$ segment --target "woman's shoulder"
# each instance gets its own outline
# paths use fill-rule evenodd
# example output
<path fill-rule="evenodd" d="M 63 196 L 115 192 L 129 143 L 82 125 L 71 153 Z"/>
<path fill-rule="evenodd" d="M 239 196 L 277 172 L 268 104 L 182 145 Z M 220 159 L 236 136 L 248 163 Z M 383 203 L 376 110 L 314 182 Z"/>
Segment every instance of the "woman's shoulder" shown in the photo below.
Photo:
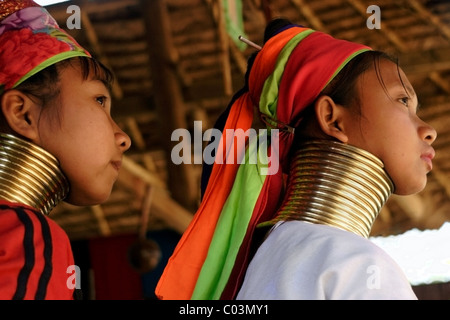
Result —
<path fill-rule="evenodd" d="M 0 236 L 5 236 L 10 238 L 13 233 L 17 235 L 17 231 L 22 235 L 26 230 L 31 231 L 34 233 L 38 232 L 44 235 L 47 233 L 51 234 L 52 240 L 70 242 L 66 233 L 54 220 L 29 206 L 19 203 L 12 202 L 4 200 L 0 200 Z"/>
<path fill-rule="evenodd" d="M 333 246 L 338 246 L 342 249 L 344 248 L 340 247 L 348 243 L 349 247 L 356 248 L 360 247 L 367 248 L 367 247 L 377 251 L 380 248 L 377 246 L 368 239 L 361 236 L 345 230 L 332 226 L 311 223 L 300 221 L 284 221 L 276 224 L 270 231 L 266 240 L 271 239 L 275 241 L 303 242 L 307 242 L 312 245 L 317 244 Z"/>
<path fill-rule="evenodd" d="M 400 299 L 415 299 L 408 282 L 403 272 L 394 260 L 383 250 L 370 240 L 355 234 L 330 226 L 313 224 L 297 221 L 290 221 L 277 224 L 271 231 L 256 256 L 256 264 L 269 273 L 282 275 L 286 273 L 295 284 L 307 287 L 314 293 L 313 297 L 327 297 L 331 299 L 381 299 L 385 298 Z M 278 261 L 275 268 L 270 268 L 270 261 Z M 299 294 L 298 289 L 290 288 L 288 292 L 295 292 Z"/>
<path fill-rule="evenodd" d="M 363 261 L 369 265 L 391 266 L 396 264 L 392 258 L 382 249 L 370 240 L 358 235 L 332 226 L 315 224 L 299 221 L 290 221 L 277 224 L 270 232 L 260 249 L 270 252 L 278 251 L 280 255 L 284 255 L 286 257 L 301 256 L 305 254 L 311 255 L 311 259 L 320 259 L 322 266 L 330 265 L 332 267 L 338 267 L 339 263 L 359 262 Z"/>

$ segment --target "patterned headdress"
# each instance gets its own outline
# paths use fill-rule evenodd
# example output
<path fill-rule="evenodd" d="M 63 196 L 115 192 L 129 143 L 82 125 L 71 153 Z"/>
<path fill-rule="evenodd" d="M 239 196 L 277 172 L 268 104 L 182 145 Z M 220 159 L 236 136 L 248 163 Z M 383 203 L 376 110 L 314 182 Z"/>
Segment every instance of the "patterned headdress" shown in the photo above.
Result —
<path fill-rule="evenodd" d="M 90 57 L 91 55 L 76 42 L 72 37 L 59 27 L 57 23 L 47 10 L 34 2 L 30 0 L 0 0 L 0 94 L 9 89 L 13 88 L 43 69 L 62 60 L 78 56 Z"/>
<path fill-rule="evenodd" d="M 229 140 L 221 144 L 216 155 L 216 161 L 206 176 L 208 182 L 201 204 L 192 221 L 180 240 L 161 277 L 156 289 L 156 295 L 162 299 L 230 299 L 234 298 L 245 273 L 251 250 L 251 241 L 257 225 L 274 217 L 281 194 L 282 184 L 282 168 L 287 166 L 289 151 L 293 142 L 293 128 L 298 127 L 302 119 L 302 112 L 318 97 L 320 93 L 348 62 L 360 53 L 371 50 L 369 47 L 348 41 L 336 39 L 327 34 L 297 25 L 288 24 L 280 27 L 276 33 L 269 38 L 254 59 L 246 78 L 246 86 L 234 96 L 222 118 L 223 124 L 218 126 L 224 134 L 228 129 L 245 131 L 252 127 L 254 116 L 261 116 L 269 130 L 275 128 L 280 130 L 277 139 L 279 146 L 271 151 L 278 152 L 279 170 L 271 174 L 261 174 L 261 167 L 268 162 L 230 161 L 227 155 L 236 153 L 246 160 L 256 147 L 250 138 L 246 147 L 239 146 L 234 140 L 230 141 L 228 135 L 222 134 L 221 140 Z"/>

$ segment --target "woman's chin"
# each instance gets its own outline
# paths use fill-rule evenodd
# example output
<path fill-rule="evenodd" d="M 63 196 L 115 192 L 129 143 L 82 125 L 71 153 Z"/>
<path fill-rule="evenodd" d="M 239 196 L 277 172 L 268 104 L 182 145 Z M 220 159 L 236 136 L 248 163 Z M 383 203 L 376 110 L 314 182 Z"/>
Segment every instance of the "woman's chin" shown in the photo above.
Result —
<path fill-rule="evenodd" d="M 397 187 L 397 184 L 394 191 L 394 194 L 401 196 L 405 196 L 412 195 L 416 194 L 424 190 L 427 181 L 425 180 L 423 183 L 411 184 L 405 186 L 401 186 Z"/>
<path fill-rule="evenodd" d="M 98 205 L 102 204 L 108 200 L 111 194 L 111 192 L 104 193 L 100 194 L 95 194 L 95 195 L 83 193 L 82 194 L 78 194 L 75 192 L 69 192 L 68 196 L 64 199 L 64 202 L 76 206 L 91 206 Z"/>

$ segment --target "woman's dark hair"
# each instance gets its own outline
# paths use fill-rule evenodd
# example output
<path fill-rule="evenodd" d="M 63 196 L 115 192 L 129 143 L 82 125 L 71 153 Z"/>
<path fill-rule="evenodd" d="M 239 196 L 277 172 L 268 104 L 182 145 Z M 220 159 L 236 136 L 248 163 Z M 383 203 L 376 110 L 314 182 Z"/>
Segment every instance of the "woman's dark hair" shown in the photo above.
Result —
<path fill-rule="evenodd" d="M 324 89 L 320 95 L 326 95 L 331 97 L 335 103 L 345 106 L 350 106 L 352 103 L 359 102 L 356 87 L 356 82 L 359 76 L 372 67 L 374 67 L 378 78 L 383 88 L 385 88 L 383 80 L 380 74 L 379 64 L 382 59 L 390 61 L 397 64 L 396 59 L 383 52 L 377 51 L 367 51 L 358 55 L 351 60 L 346 65 Z"/>
<path fill-rule="evenodd" d="M 333 99 L 335 103 L 349 108 L 353 106 L 353 111 L 361 114 L 359 92 L 356 85 L 359 76 L 371 68 L 374 68 L 379 81 L 384 90 L 388 94 L 380 72 L 380 61 L 387 60 L 396 64 L 400 81 L 403 82 L 398 65 L 397 59 L 382 51 L 370 50 L 359 54 L 348 62 L 321 92 L 318 97 L 326 95 Z M 296 132 L 293 145 L 291 150 L 295 151 L 297 148 L 297 143 L 306 138 L 305 134 L 308 134 L 307 124 L 315 120 L 315 112 L 314 105 L 316 101 L 313 101 L 313 103 L 307 107 L 300 113 L 299 118 L 303 119 L 300 124 L 300 128 L 296 128 Z M 274 36 L 295 24 L 284 18 L 278 18 L 269 22 L 266 27 L 264 33 L 264 44 Z M 258 51 L 249 56 L 248 67 L 245 77 L 245 83 L 244 90 L 248 90 L 248 81 L 250 72 L 258 52 Z"/>
<path fill-rule="evenodd" d="M 95 59 L 84 57 L 75 57 L 75 58 L 64 60 L 48 67 L 34 75 L 16 87 L 14 88 L 39 99 L 40 103 L 44 106 L 52 99 L 59 94 L 59 72 L 66 67 L 75 63 L 78 62 L 80 66 L 83 79 L 86 80 L 89 78 L 97 79 L 103 82 L 107 87 L 110 90 L 114 78 L 110 70 L 104 66 L 101 62 Z"/>
<path fill-rule="evenodd" d="M 385 88 L 383 80 L 380 74 L 379 66 L 380 60 L 385 59 L 390 61 L 398 65 L 396 59 L 384 52 L 373 50 L 375 51 L 367 51 L 359 54 L 348 62 L 334 78 L 323 90 L 319 96 L 324 95 L 330 96 L 335 103 L 346 106 L 350 106 L 359 102 L 356 87 L 356 82 L 359 76 L 372 67 L 374 67 L 378 78 L 383 88 Z M 278 33 L 295 24 L 284 18 L 277 18 L 269 22 L 266 27 L 264 33 L 264 43 L 265 43 Z M 307 107 L 302 115 L 303 119 L 314 112 L 313 108 Z M 255 53 L 250 60 L 250 68 L 257 53 Z"/>
<path fill-rule="evenodd" d="M 33 99 L 43 108 L 47 107 L 55 98 L 59 96 L 60 90 L 59 84 L 60 78 L 59 73 L 67 67 L 75 65 L 78 63 L 81 69 L 81 75 L 84 80 L 91 79 L 101 80 L 110 91 L 114 78 L 112 72 L 99 61 L 95 59 L 86 57 L 76 57 L 61 61 L 46 68 L 32 76 L 28 79 L 14 88 L 26 94 Z M 13 133 L 2 113 L 0 116 L 0 132 Z"/>
<path fill-rule="evenodd" d="M 397 65 L 398 73 L 400 80 L 403 83 L 398 65 L 397 60 L 393 57 L 384 52 L 375 51 L 366 51 L 359 54 L 346 64 L 327 86 L 321 92 L 318 97 L 325 95 L 330 97 L 335 103 L 349 108 L 353 106 L 353 111 L 361 115 L 359 91 L 356 84 L 359 76 L 371 68 L 374 68 L 378 79 L 383 89 L 388 95 L 380 70 L 380 61 L 385 60 L 393 62 Z M 314 102 L 305 109 L 300 116 L 303 120 L 301 121 L 300 126 L 296 132 L 296 136 L 294 139 L 294 145 L 292 149 L 295 150 L 297 143 L 305 138 L 303 128 L 311 121 L 315 121 L 315 115 Z"/>

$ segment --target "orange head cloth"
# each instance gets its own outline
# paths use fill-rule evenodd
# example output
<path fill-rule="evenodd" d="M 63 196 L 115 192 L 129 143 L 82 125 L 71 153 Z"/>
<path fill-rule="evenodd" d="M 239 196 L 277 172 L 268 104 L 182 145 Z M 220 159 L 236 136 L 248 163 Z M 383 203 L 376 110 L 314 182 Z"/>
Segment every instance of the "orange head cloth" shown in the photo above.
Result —
<path fill-rule="evenodd" d="M 279 199 L 282 180 L 282 170 L 268 174 L 260 174 L 260 163 L 238 163 L 235 158 L 229 159 L 230 150 L 238 150 L 233 155 L 239 159 L 252 150 L 252 139 L 248 138 L 246 147 L 238 147 L 233 138 L 223 134 L 221 140 L 201 204 L 186 232 L 182 236 L 161 277 L 156 289 L 157 298 L 165 299 L 232 299 L 236 294 L 248 264 L 251 240 L 257 225 L 261 222 L 272 219 Z M 287 155 L 293 139 L 293 133 L 283 129 L 297 127 L 301 119 L 301 112 L 314 101 L 323 89 L 346 63 L 359 53 L 369 50 L 366 46 L 342 40 L 335 39 L 326 34 L 296 25 L 289 24 L 282 27 L 267 41 L 249 66 L 248 83 L 232 100 L 227 111 L 227 116 L 222 132 L 241 129 L 245 131 L 251 129 L 254 116 L 263 115 L 268 128 L 278 143 L 278 148 L 269 147 L 269 154 L 277 153 L 280 168 L 284 167 L 287 160 Z M 254 106 L 259 110 L 259 114 L 253 115 Z M 278 135 L 274 129 L 281 129 Z"/>

